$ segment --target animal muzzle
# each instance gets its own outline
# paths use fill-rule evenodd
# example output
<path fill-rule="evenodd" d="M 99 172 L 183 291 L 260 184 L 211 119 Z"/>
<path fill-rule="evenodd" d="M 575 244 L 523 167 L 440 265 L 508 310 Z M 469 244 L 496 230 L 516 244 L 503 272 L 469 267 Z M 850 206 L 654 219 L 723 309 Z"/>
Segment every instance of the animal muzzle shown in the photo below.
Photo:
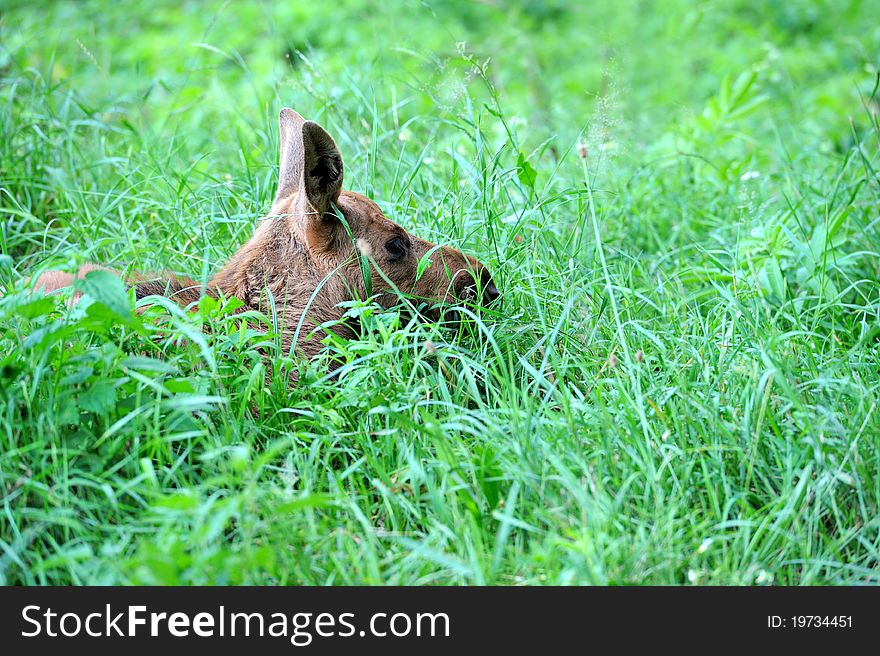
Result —
<path fill-rule="evenodd" d="M 481 275 L 481 280 L 480 285 L 470 273 L 465 273 L 461 274 L 455 288 L 455 295 L 458 300 L 467 303 L 479 304 L 486 307 L 494 303 L 500 298 L 501 294 L 488 272 L 484 269 Z"/>
<path fill-rule="evenodd" d="M 495 284 L 490 280 L 483 290 L 483 296 L 484 304 L 488 306 L 495 302 L 500 298 L 501 294 Z"/>

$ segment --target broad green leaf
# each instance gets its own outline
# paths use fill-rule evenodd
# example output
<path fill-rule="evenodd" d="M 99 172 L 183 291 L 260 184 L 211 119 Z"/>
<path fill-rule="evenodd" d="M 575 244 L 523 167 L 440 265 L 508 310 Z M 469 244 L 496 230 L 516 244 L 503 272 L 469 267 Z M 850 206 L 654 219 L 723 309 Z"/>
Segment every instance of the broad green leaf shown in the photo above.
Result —
<path fill-rule="evenodd" d="M 19 305 L 14 308 L 14 313 L 21 318 L 30 319 L 47 315 L 54 309 L 55 305 L 53 298 L 46 296 Z"/>
<path fill-rule="evenodd" d="M 520 181 L 524 186 L 531 190 L 534 189 L 537 173 L 533 166 L 528 162 L 524 155 L 520 152 L 517 162 L 517 174 Z"/>
<path fill-rule="evenodd" d="M 103 380 L 94 384 L 78 395 L 77 402 L 81 409 L 98 414 L 107 412 L 115 406 L 116 402 L 116 393 L 115 386 L 109 381 Z"/>
<path fill-rule="evenodd" d="M 123 319 L 127 320 L 131 317 L 129 297 L 121 278 L 111 273 L 101 270 L 96 270 L 88 273 L 85 277 L 74 282 L 74 286 L 77 290 L 90 297 L 96 302 L 104 306 Z"/>

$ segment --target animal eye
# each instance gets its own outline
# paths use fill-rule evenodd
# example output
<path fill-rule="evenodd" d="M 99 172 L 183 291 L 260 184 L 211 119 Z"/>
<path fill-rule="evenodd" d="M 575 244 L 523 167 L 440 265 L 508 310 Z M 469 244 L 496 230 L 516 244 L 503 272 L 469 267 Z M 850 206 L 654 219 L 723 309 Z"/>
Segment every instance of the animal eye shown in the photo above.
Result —
<path fill-rule="evenodd" d="M 408 251 L 408 244 L 402 237 L 394 237 L 386 242 L 385 247 L 386 249 L 393 259 L 399 259 L 404 257 Z"/>

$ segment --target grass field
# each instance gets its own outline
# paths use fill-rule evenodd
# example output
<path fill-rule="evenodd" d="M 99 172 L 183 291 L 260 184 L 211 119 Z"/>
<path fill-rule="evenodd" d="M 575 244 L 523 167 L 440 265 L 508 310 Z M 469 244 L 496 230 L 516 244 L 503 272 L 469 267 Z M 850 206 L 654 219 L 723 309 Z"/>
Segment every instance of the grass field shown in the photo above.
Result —
<path fill-rule="evenodd" d="M 1 1 L 0 6 L 0 338 L 0 582 L 8 584 L 880 584 L 880 123 L 878 2 L 865 1 L 571 3 L 562 1 L 284 2 L 38 3 Z M 277 177 L 277 111 L 288 104 L 335 136 L 346 162 L 346 186 L 376 199 L 389 217 L 420 236 L 470 251 L 491 268 L 504 295 L 502 310 L 480 312 L 457 334 L 358 302 L 363 334 L 327 347 L 346 363 L 339 379 L 278 349 L 271 322 L 230 303 L 203 303 L 195 313 L 159 306 L 141 316 L 124 288 L 91 288 L 76 308 L 27 290 L 30 275 L 96 261 L 130 271 L 177 271 L 204 281 L 248 238 L 271 202 Z"/>

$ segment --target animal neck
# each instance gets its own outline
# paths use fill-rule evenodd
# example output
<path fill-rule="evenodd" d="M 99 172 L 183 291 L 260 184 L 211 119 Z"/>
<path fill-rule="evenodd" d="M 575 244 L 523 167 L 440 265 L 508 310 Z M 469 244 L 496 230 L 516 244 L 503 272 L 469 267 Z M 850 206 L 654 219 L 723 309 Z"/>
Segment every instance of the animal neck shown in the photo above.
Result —
<path fill-rule="evenodd" d="M 330 243 L 323 249 L 308 247 L 309 236 L 307 229 L 310 224 L 291 212 L 290 205 L 279 207 L 277 202 L 269 218 L 261 222 L 253 237 L 234 255 L 220 272 L 215 275 L 210 284 L 229 296 L 234 296 L 250 307 L 266 313 L 273 311 L 288 328 L 284 332 L 288 339 L 296 332 L 300 336 L 297 348 L 307 355 L 315 355 L 321 348 L 322 331 L 314 329 L 327 322 L 333 322 L 332 332 L 347 338 L 355 337 L 355 328 L 348 322 L 338 322 L 346 311 L 338 305 L 353 296 L 344 276 L 336 270 L 354 251 L 348 240 L 340 244 Z M 269 292 L 273 300 L 269 304 Z"/>
<path fill-rule="evenodd" d="M 215 275 L 210 283 L 228 295 L 235 296 L 247 304 L 256 307 L 262 291 L 267 288 L 273 289 L 291 274 L 304 274 L 308 269 L 308 254 L 300 236 L 286 217 L 277 217 L 264 220 L 259 226 L 253 237 L 237 251 L 220 272 Z"/>

